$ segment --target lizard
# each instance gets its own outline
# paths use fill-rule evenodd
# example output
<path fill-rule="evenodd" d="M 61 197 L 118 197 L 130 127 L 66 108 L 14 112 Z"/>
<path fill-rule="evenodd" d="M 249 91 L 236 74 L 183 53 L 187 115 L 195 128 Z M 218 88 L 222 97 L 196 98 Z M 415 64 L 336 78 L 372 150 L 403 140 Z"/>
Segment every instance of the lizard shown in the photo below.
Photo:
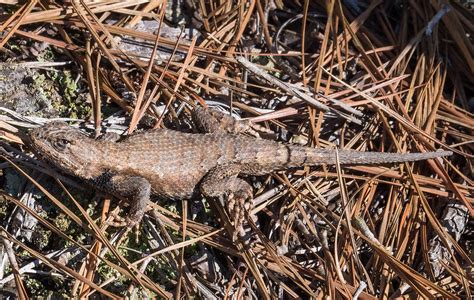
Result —
<path fill-rule="evenodd" d="M 207 197 L 226 199 L 226 206 L 236 231 L 241 230 L 245 215 L 250 209 L 253 196 L 252 186 L 242 177 L 252 175 L 259 176 L 275 171 L 304 166 L 331 165 L 336 164 L 336 149 L 322 149 L 279 142 L 240 134 L 244 132 L 251 132 L 254 128 L 249 120 L 238 120 L 224 113 L 201 107 L 193 109 L 192 116 L 193 120 L 200 133 L 189 133 L 163 128 L 134 133 L 119 139 L 113 138 L 93 138 L 64 122 L 51 122 L 30 131 L 28 143 L 39 156 L 65 173 L 86 181 L 103 192 L 122 198 L 129 199 L 130 207 L 125 220 L 126 225 L 133 227 L 141 221 L 151 195 L 176 199 L 188 199 L 197 194 Z M 451 151 L 442 151 L 419 153 L 399 153 L 365 152 L 350 150 L 338 150 L 338 163 L 343 164 L 381 164 L 423 160 L 452 155 Z"/>

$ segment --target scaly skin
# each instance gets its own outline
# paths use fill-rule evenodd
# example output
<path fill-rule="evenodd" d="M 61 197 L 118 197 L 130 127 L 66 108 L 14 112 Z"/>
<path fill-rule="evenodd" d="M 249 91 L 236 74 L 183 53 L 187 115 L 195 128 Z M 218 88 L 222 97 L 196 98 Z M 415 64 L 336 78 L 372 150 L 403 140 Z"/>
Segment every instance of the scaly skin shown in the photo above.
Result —
<path fill-rule="evenodd" d="M 216 112 L 211 112 L 204 109 L 196 109 L 195 120 L 201 130 L 214 132 L 203 134 L 194 134 L 165 129 L 158 129 L 134 134 L 119 141 L 98 140 L 91 138 L 63 122 L 52 122 L 30 132 L 30 143 L 33 149 L 46 160 L 66 173 L 83 179 L 105 192 L 121 197 L 131 198 L 131 208 L 127 218 L 128 225 L 134 225 L 141 220 L 151 193 L 164 197 L 179 199 L 186 199 L 199 192 L 208 197 L 227 196 L 230 201 L 229 210 L 235 214 L 235 227 L 241 227 L 245 205 L 252 196 L 252 187 L 239 175 L 262 175 L 274 171 L 307 165 L 336 164 L 335 150 L 321 149 L 279 143 L 272 141 L 240 135 L 236 132 L 247 130 L 248 123 L 241 122 Z M 393 153 L 363 152 L 340 150 L 338 151 L 340 164 L 378 164 L 422 160 L 449 155 L 449 151 L 401 154 Z"/>

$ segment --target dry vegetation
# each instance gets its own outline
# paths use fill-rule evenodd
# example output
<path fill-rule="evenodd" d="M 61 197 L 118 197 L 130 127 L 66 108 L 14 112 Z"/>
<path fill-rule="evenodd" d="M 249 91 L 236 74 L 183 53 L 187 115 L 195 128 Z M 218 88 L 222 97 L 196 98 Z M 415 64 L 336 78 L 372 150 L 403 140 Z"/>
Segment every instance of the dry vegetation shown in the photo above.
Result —
<path fill-rule="evenodd" d="M 167 10 L 161 0 L 0 1 L 0 56 L 2 68 L 35 70 L 33 78 L 44 91 L 47 81 L 63 100 L 51 104 L 56 118 L 86 118 L 96 131 L 163 127 L 191 130 L 189 115 L 193 106 L 202 105 L 236 113 L 274 131 L 268 138 L 320 147 L 390 152 L 421 152 L 447 148 L 455 153 L 450 158 L 388 166 L 365 166 L 304 168 L 248 179 L 254 184 L 255 219 L 249 223 L 250 235 L 245 242 L 231 242 L 228 219 L 220 206 L 201 199 L 185 202 L 155 200 L 138 233 L 108 226 L 105 221 L 113 211 L 118 211 L 117 202 L 84 188 L 84 184 L 64 177 L 35 159 L 20 140 L 24 128 L 45 122 L 39 109 L 28 117 L 3 107 L 0 122 L 3 152 L 0 207 L 2 246 L 1 250 L 0 296 L 16 295 L 20 299 L 35 296 L 145 297 L 322 299 L 326 296 L 342 299 L 415 298 L 472 298 L 473 277 L 472 218 L 474 213 L 473 148 L 474 17 L 468 6 L 456 1 L 347 1 L 261 0 L 169 1 Z M 3 72 L 0 81 L 12 80 L 13 76 Z"/>

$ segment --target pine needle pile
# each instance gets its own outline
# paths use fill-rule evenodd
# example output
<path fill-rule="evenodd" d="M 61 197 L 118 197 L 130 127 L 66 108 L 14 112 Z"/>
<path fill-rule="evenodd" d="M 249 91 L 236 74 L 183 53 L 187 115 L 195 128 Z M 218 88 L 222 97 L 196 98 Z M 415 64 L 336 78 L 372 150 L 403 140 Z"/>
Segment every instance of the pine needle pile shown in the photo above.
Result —
<path fill-rule="evenodd" d="M 184 0 L 72 0 L 30 1 L 0 0 L 0 132 L 1 140 L 0 239 L 0 297 L 35 297 L 261 299 L 385 299 L 414 298 L 471 299 L 474 278 L 473 251 L 474 58 L 472 5 L 467 1 L 434 1 Z M 226 230 L 228 219 L 204 197 L 182 201 L 156 199 L 137 231 L 109 226 L 113 214 L 123 215 L 126 208 L 119 200 L 90 190 L 85 184 L 45 166 L 22 142 L 22 134 L 52 118 L 84 124 L 96 136 L 104 132 L 125 133 L 163 127 L 192 132 L 191 110 L 200 105 L 246 118 L 268 130 L 266 138 L 314 147 L 386 152 L 426 152 L 440 149 L 454 151 L 451 157 L 411 163 L 377 166 L 326 166 L 294 169 L 246 179 L 254 188 L 254 209 L 248 217 L 248 238 L 234 241 Z"/>

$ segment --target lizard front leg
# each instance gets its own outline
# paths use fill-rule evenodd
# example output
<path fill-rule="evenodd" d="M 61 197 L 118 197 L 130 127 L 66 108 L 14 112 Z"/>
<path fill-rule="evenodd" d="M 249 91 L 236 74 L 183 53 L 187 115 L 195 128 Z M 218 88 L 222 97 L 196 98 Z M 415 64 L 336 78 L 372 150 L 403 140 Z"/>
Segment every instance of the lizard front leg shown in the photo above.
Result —
<path fill-rule="evenodd" d="M 108 185 L 106 190 L 112 193 L 129 199 L 130 207 L 125 220 L 127 226 L 132 227 L 138 224 L 142 219 L 146 209 L 147 204 L 150 198 L 151 190 L 151 185 L 148 180 L 142 177 L 136 176 L 118 175 L 114 175 L 104 184 Z"/>
<path fill-rule="evenodd" d="M 211 197 L 215 198 L 226 197 L 227 202 L 225 205 L 231 218 L 233 221 L 235 230 L 233 239 L 237 235 L 243 236 L 244 232 L 243 227 L 243 223 L 245 219 L 245 213 L 251 211 L 253 194 L 252 187 L 247 182 L 237 176 L 240 172 L 241 167 L 237 165 L 225 165 L 223 166 L 217 166 L 205 176 L 200 186 L 200 190 L 203 195 L 207 197 Z"/>
<path fill-rule="evenodd" d="M 257 131 L 271 133 L 268 129 L 253 123 L 248 120 L 238 120 L 229 115 L 222 112 L 202 107 L 196 107 L 192 112 L 192 119 L 199 132 L 204 133 L 229 133 L 231 134 L 248 133 L 254 136 L 259 136 Z"/>

